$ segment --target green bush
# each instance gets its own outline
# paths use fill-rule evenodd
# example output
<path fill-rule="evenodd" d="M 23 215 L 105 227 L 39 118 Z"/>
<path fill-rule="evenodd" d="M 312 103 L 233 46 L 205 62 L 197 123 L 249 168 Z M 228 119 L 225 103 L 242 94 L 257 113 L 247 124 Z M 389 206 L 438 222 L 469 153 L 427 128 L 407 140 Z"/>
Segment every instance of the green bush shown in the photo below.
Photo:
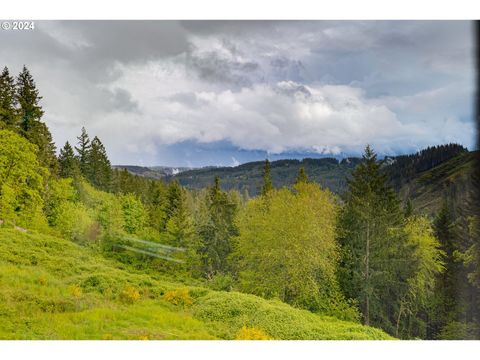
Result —
<path fill-rule="evenodd" d="M 218 274 L 214 276 L 209 280 L 208 285 L 211 289 L 219 291 L 231 291 L 233 288 L 235 280 L 233 278 L 230 274 Z"/>
<path fill-rule="evenodd" d="M 367 327 L 357 323 L 342 321 L 332 317 L 322 316 L 303 310 L 294 308 L 277 300 L 265 300 L 256 296 L 232 292 L 219 292 L 211 291 L 203 297 L 197 298 L 193 310 L 195 316 L 205 321 L 212 321 L 217 325 L 222 338 L 232 339 L 236 338 L 238 330 L 244 326 L 262 329 L 269 335 L 276 339 L 328 339 L 332 340 L 339 339 L 390 339 L 392 338 L 379 329 Z"/>

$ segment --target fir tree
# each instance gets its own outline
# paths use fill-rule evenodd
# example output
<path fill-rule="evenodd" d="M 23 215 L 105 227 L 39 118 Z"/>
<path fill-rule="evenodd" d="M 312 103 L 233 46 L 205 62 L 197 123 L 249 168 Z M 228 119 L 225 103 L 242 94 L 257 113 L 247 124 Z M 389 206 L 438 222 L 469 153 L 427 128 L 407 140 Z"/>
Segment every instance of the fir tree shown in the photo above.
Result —
<path fill-rule="evenodd" d="M 412 201 L 409 199 L 408 199 L 404 207 L 404 214 L 405 218 L 409 218 L 413 216 L 414 214 L 414 209 Z"/>
<path fill-rule="evenodd" d="M 19 116 L 19 121 L 20 133 L 28 140 L 38 146 L 38 157 L 41 164 L 49 168 L 52 175 L 56 175 L 58 171 L 58 163 L 55 155 L 56 149 L 50 132 L 46 124 L 41 121 L 44 112 L 39 103 L 42 98 L 28 69 L 24 66 L 22 72 L 18 75 L 16 85 L 16 100 L 19 106 L 18 112 Z"/>
<path fill-rule="evenodd" d="M 199 227 L 199 232 L 201 244 L 199 250 L 202 256 L 203 264 L 203 272 L 206 277 L 209 278 L 218 273 L 224 273 L 229 271 L 228 257 L 233 250 L 232 237 L 237 235 L 237 230 L 234 220 L 237 208 L 237 204 L 233 200 L 227 193 L 221 190 L 219 178 L 216 177 L 213 185 L 209 190 L 205 198 L 206 212 L 203 222 Z"/>
<path fill-rule="evenodd" d="M 67 140 L 64 146 L 60 151 L 58 160 L 59 164 L 59 176 L 66 178 L 74 178 L 79 175 L 79 168 L 78 161 L 76 157 L 73 149 Z"/>
<path fill-rule="evenodd" d="M 91 147 L 90 139 L 86 131 L 85 127 L 82 127 L 81 131 L 81 135 L 77 137 L 78 141 L 78 147 L 75 147 L 76 152 L 77 150 L 79 165 L 81 172 L 84 176 L 87 176 L 88 170 L 88 159 Z"/>
<path fill-rule="evenodd" d="M 20 127 L 24 135 L 28 134 L 28 133 L 35 123 L 40 121 L 44 113 L 42 107 L 38 104 L 42 98 L 39 94 L 39 92 L 33 79 L 28 69 L 24 66 L 21 73 L 18 76 L 16 84 L 17 92 L 17 101 L 19 105 Z"/>
<path fill-rule="evenodd" d="M 371 148 L 367 145 L 362 161 L 352 173 L 352 177 L 348 183 L 349 187 L 340 219 L 340 240 L 343 256 L 340 277 L 343 289 L 347 296 L 354 299 L 359 303 L 363 316 L 364 324 L 379 326 L 393 334 L 396 320 L 393 315 L 399 312 L 400 300 L 408 289 L 407 280 L 412 274 L 411 254 L 414 250 L 407 245 L 407 239 L 402 230 L 403 218 L 398 199 L 392 188 L 388 185 L 386 176 L 381 170 L 381 163 L 377 161 L 376 155 Z"/>
<path fill-rule="evenodd" d="M 265 195 L 273 189 L 272 181 L 271 177 L 270 168 L 270 163 L 268 159 L 267 160 L 266 158 L 264 167 L 263 184 L 261 192 L 263 196 Z"/>
<path fill-rule="evenodd" d="M 308 183 L 308 178 L 304 167 L 302 166 L 299 171 L 298 176 L 297 176 L 295 184 L 306 183 Z"/>
<path fill-rule="evenodd" d="M 180 185 L 177 180 L 173 180 L 168 186 L 166 197 L 166 201 L 164 211 L 164 217 L 165 215 L 163 229 L 165 228 L 167 222 L 179 212 L 182 212 L 185 205 L 185 191 Z"/>
<path fill-rule="evenodd" d="M 15 85 L 14 78 L 10 76 L 9 71 L 7 67 L 5 67 L 2 72 L 0 76 L 0 128 L 4 127 L 11 130 L 16 130 L 18 117 L 17 114 L 16 105 L 17 101 L 15 93 Z"/>
<path fill-rule="evenodd" d="M 102 190 L 109 191 L 111 188 L 111 182 L 112 174 L 111 165 L 106 152 L 105 148 L 98 137 L 95 136 L 92 141 L 90 150 L 88 154 L 87 171 L 87 178 L 93 185 Z"/>
<path fill-rule="evenodd" d="M 430 325 L 430 331 L 429 338 L 435 338 L 441 330 L 444 327 L 450 322 L 459 321 L 458 314 L 461 312 L 460 305 L 462 279 L 460 277 L 460 264 L 455 258 L 455 254 L 457 250 L 456 244 L 458 241 L 458 229 L 451 215 L 451 210 L 445 200 L 440 211 L 434 221 L 434 227 L 435 235 L 439 241 L 442 249 L 445 254 L 444 258 L 446 271 L 438 276 L 436 284 L 436 312 Z"/>

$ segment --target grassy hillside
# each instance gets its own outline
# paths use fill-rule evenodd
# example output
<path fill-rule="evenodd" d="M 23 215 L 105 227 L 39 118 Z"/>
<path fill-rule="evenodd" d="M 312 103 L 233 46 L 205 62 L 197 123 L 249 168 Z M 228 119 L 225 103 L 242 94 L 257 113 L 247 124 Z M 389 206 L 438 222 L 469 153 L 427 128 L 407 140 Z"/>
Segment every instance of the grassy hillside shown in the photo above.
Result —
<path fill-rule="evenodd" d="M 117 262 L 102 257 L 92 249 L 83 247 L 62 239 L 0 227 L 0 339 L 235 339 L 244 326 L 253 327 L 269 338 L 280 339 L 392 339 L 383 331 L 358 324 L 321 316 L 302 310 L 296 309 L 278 301 L 268 301 L 258 297 L 234 292 L 219 292 L 196 286 L 185 285 L 156 275 L 137 272 Z"/>

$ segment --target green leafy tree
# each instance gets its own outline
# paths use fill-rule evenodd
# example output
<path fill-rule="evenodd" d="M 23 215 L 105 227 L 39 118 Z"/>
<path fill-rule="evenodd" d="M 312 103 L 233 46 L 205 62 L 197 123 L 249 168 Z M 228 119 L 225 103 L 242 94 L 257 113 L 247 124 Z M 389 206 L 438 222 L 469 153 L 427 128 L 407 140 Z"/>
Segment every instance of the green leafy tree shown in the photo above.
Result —
<path fill-rule="evenodd" d="M 0 129 L 3 128 L 10 129 L 18 132 L 17 126 L 18 118 L 16 106 L 17 102 L 15 91 L 15 82 L 13 77 L 11 76 L 7 67 L 5 67 L 2 72 L 0 76 Z"/>
<path fill-rule="evenodd" d="M 22 226 L 40 228 L 46 225 L 42 210 L 44 203 L 43 198 L 44 180 L 48 175 L 48 169 L 42 167 L 37 158 L 36 153 L 38 151 L 37 147 L 13 132 L 8 130 L 0 130 L 0 218 L 7 222 L 13 223 Z"/>
<path fill-rule="evenodd" d="M 126 194 L 121 197 L 121 204 L 123 213 L 124 223 L 123 227 L 126 232 L 130 234 L 134 234 L 142 230 L 146 223 L 147 215 L 144 207 L 141 201 L 138 200 L 134 195 L 130 194 Z"/>
<path fill-rule="evenodd" d="M 408 237 L 408 241 L 415 249 L 412 260 L 417 262 L 416 272 L 408 279 L 408 289 L 401 301 L 397 316 L 396 335 L 398 337 L 415 338 L 413 337 L 427 338 L 426 329 L 428 321 L 430 307 L 433 301 L 436 281 L 437 277 L 445 270 L 443 258 L 445 254 L 440 248 L 440 244 L 438 240 L 434 235 L 432 225 L 426 217 L 420 216 L 412 216 L 407 219 L 405 230 Z"/>
<path fill-rule="evenodd" d="M 263 180 L 263 184 L 261 192 L 262 195 L 265 195 L 273 189 L 271 174 L 270 163 L 268 159 L 265 160 L 264 171 Z"/>
<path fill-rule="evenodd" d="M 333 195 L 328 191 L 324 191 L 316 184 L 301 183 L 295 186 L 295 193 L 285 188 L 271 191 L 268 199 L 269 204 L 265 207 L 265 199 L 260 197 L 249 201 L 239 214 L 237 222 L 240 234 L 236 239 L 235 256 L 238 268 L 239 288 L 244 291 L 268 298 L 276 298 L 299 307 L 343 317 L 356 318 L 358 312 L 347 305 L 341 294 L 336 275 L 339 258 L 339 249 L 335 236 L 337 209 Z"/>
<path fill-rule="evenodd" d="M 415 264 L 411 264 L 413 250 L 403 230 L 404 221 L 397 197 L 393 190 L 388 184 L 387 178 L 381 170 L 381 165 L 372 149 L 367 145 L 362 161 L 354 170 L 348 184 L 348 191 L 345 198 L 345 204 L 341 213 L 339 225 L 339 240 L 342 247 L 342 264 L 340 274 L 342 287 L 347 297 L 354 299 L 359 303 L 365 325 L 379 326 L 391 333 L 395 332 L 396 314 L 398 314 L 401 300 L 408 289 L 408 279 L 412 276 Z"/>

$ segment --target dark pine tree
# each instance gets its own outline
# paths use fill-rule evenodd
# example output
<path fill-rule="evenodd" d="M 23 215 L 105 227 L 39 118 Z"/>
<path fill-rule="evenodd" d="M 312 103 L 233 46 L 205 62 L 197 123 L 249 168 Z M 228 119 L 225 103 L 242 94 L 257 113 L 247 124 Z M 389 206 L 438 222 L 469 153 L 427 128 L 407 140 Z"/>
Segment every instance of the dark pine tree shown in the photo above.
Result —
<path fill-rule="evenodd" d="M 163 230 L 165 227 L 167 222 L 173 217 L 180 211 L 183 211 L 182 207 L 184 206 L 185 202 L 185 190 L 182 188 L 177 180 L 173 180 L 175 181 L 170 182 L 168 186 L 166 197 L 166 201 L 164 211 L 164 223 Z"/>
<path fill-rule="evenodd" d="M 91 147 L 88 154 L 87 171 L 87 178 L 93 185 L 99 189 L 106 191 L 110 191 L 111 189 L 112 172 L 111 165 L 109 160 L 104 146 L 101 142 L 99 138 L 95 136 L 91 143 Z"/>
<path fill-rule="evenodd" d="M 265 160 L 264 170 L 263 181 L 263 185 L 261 191 L 261 195 L 265 195 L 270 192 L 273 188 L 272 182 L 271 175 L 270 163 L 268 159 Z"/>
<path fill-rule="evenodd" d="M 308 183 L 308 177 L 306 173 L 305 168 L 302 166 L 300 169 L 296 179 L 296 184 L 303 183 Z"/>
<path fill-rule="evenodd" d="M 0 76 L 0 129 L 4 128 L 13 130 L 18 131 L 17 125 L 18 119 L 16 106 L 17 102 L 15 91 L 15 82 L 13 77 L 11 76 L 7 67 L 5 67 L 2 72 Z"/>
<path fill-rule="evenodd" d="M 371 148 L 367 145 L 362 161 L 354 170 L 348 184 L 348 189 L 339 222 L 339 240 L 342 251 L 342 258 L 339 275 L 342 288 L 347 296 L 358 301 L 366 325 L 378 326 L 393 334 L 394 330 L 395 318 L 394 314 L 398 313 L 401 298 L 407 290 L 407 280 L 415 269 L 411 261 L 413 249 L 407 245 L 407 239 L 403 231 L 403 216 L 396 194 L 388 184 L 387 177 L 381 170 L 381 162 L 377 161 L 376 155 Z"/>
<path fill-rule="evenodd" d="M 78 160 L 80 169 L 83 176 L 88 177 L 88 168 L 89 154 L 91 149 L 91 145 L 89 137 L 86 131 L 85 127 L 82 127 L 80 136 L 77 137 L 78 141 L 78 146 L 74 147 L 78 155 Z"/>
<path fill-rule="evenodd" d="M 441 244 L 441 248 L 444 252 L 445 271 L 439 275 L 436 282 L 435 297 L 435 304 L 434 313 L 430 322 L 427 337 L 435 339 L 443 328 L 451 322 L 462 320 L 459 315 L 462 311 L 460 301 L 462 293 L 461 285 L 463 282 L 460 276 L 461 266 L 460 262 L 455 260 L 455 253 L 457 249 L 458 239 L 458 229 L 451 214 L 451 209 L 448 205 L 446 200 L 434 221 L 434 227 L 435 235 Z"/>
<path fill-rule="evenodd" d="M 209 278 L 215 274 L 228 272 L 230 270 L 228 261 L 228 257 L 233 250 L 232 237 L 236 236 L 238 232 L 234 222 L 237 206 L 235 202 L 229 197 L 227 193 L 221 190 L 218 176 L 216 176 L 212 188 L 211 186 L 206 197 L 206 218 L 203 223 L 199 226 L 199 232 L 201 244 L 199 250 L 202 257 L 203 269 L 203 273 L 205 277 Z"/>
<path fill-rule="evenodd" d="M 75 178 L 79 175 L 80 171 L 78 161 L 76 157 L 73 149 L 67 140 L 64 146 L 60 151 L 58 160 L 59 164 L 59 175 L 64 178 Z"/>
<path fill-rule="evenodd" d="M 56 150 L 52 138 L 51 134 L 46 124 L 41 121 L 44 112 L 39 103 L 42 98 L 28 69 L 24 66 L 22 72 L 18 75 L 16 85 L 16 100 L 19 106 L 18 111 L 20 133 L 31 142 L 38 146 L 38 157 L 41 164 L 49 168 L 52 174 L 56 175 L 58 171 L 58 162 L 55 154 Z"/>
<path fill-rule="evenodd" d="M 24 66 L 21 73 L 18 75 L 16 84 L 17 92 L 17 101 L 19 105 L 20 123 L 21 130 L 22 130 L 25 136 L 29 131 L 36 122 L 40 121 L 44 113 L 42 107 L 38 104 L 42 98 L 39 94 L 39 92 L 33 79 L 28 69 Z"/>

